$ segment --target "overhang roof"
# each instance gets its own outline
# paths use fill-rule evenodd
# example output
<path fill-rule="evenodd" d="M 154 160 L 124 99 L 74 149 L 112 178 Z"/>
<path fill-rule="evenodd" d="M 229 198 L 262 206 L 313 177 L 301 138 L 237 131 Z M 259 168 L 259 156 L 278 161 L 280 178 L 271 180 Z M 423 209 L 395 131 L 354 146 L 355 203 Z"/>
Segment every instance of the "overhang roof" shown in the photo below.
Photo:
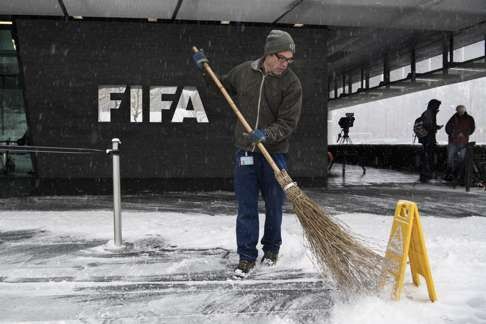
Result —
<path fill-rule="evenodd" d="M 486 0 L 243 0 L 72 0 L 2 0 L 0 4 L 0 17 L 29 16 L 54 16 L 96 18 L 160 19 L 166 21 L 222 21 L 292 25 L 297 24 L 320 26 L 328 30 L 327 56 L 330 88 L 344 75 L 348 80 L 358 80 L 364 69 L 370 77 L 383 73 L 385 60 L 388 69 L 394 69 L 410 64 L 412 52 L 416 61 L 441 54 L 446 50 L 454 49 L 484 39 L 486 32 Z M 483 76 L 483 73 L 470 73 L 466 78 Z M 426 84 L 427 88 L 437 86 L 437 81 Z M 338 106 L 352 101 L 342 101 Z M 388 94 L 397 92 L 387 90 Z"/>
<path fill-rule="evenodd" d="M 148 18 L 217 21 L 223 20 L 241 22 L 272 23 L 276 22 L 288 24 L 302 23 L 314 25 L 405 29 L 410 30 L 426 30 L 455 31 L 468 27 L 486 20 L 486 1 L 481 0 L 326 0 L 165 0 L 3 0 L 0 4 L 0 15 L 37 15 L 99 17 L 110 18 Z"/>

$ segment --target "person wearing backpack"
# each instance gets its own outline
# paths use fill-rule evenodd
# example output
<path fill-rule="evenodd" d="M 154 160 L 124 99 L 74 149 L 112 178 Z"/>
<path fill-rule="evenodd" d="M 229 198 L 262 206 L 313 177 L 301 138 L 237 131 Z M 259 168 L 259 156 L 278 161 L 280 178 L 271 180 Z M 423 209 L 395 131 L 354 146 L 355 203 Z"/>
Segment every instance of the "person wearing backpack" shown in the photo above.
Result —
<path fill-rule="evenodd" d="M 423 146 L 423 150 L 421 156 L 420 182 L 425 183 L 433 178 L 434 166 L 434 150 L 437 143 L 436 140 L 436 132 L 444 126 L 442 125 L 437 125 L 436 117 L 442 102 L 436 99 L 431 99 L 428 104 L 426 111 L 421 116 L 421 121 L 424 132 L 419 136 L 416 130 L 416 125 L 414 125 L 414 130 L 416 133 L 419 141 Z"/>
<path fill-rule="evenodd" d="M 445 178 L 447 180 L 452 180 L 454 176 L 457 176 L 458 166 L 462 165 L 464 161 L 467 143 L 469 142 L 469 136 L 475 131 L 475 123 L 474 118 L 467 113 L 464 105 L 458 105 L 456 108 L 456 112 L 447 122 L 445 130 L 448 135 L 448 145 L 447 149 L 448 155 L 447 166 L 447 170 Z"/>

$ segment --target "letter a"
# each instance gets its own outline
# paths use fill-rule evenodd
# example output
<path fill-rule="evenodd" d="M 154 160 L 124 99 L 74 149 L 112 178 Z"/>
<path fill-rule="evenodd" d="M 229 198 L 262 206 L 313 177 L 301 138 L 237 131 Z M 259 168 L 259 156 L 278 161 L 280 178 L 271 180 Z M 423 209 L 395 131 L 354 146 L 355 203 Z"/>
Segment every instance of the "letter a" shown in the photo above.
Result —
<path fill-rule="evenodd" d="M 196 87 L 191 87 L 187 86 L 189 87 L 184 87 L 172 119 L 172 123 L 179 123 L 183 122 L 184 118 L 196 118 L 198 123 L 209 123 L 206 113 L 199 94 Z M 194 110 L 186 110 L 189 103 L 189 100 L 191 100 Z"/>

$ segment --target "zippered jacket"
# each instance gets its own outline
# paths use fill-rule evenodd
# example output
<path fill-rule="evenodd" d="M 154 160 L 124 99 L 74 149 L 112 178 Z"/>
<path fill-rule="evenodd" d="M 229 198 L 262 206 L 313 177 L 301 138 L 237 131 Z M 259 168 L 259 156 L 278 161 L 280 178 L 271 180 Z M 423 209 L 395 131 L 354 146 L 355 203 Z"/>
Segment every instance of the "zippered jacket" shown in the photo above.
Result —
<path fill-rule="evenodd" d="M 288 69 L 281 75 L 264 74 L 262 67 L 262 58 L 255 61 L 247 61 L 235 67 L 220 79 L 230 94 L 236 97 L 237 106 L 252 128 L 264 130 L 266 137 L 265 146 L 270 153 L 287 153 L 289 148 L 289 137 L 297 126 L 302 111 L 302 87 L 300 81 L 294 72 Z M 243 134 L 245 132 L 241 123 L 236 122 L 234 135 L 236 147 L 249 151 L 256 149 Z"/>
<path fill-rule="evenodd" d="M 467 144 L 469 140 L 469 136 L 474 132 L 475 128 L 475 122 L 472 116 L 471 116 L 465 112 L 463 116 L 456 113 L 450 118 L 446 125 L 446 132 L 449 136 L 449 144 Z"/>

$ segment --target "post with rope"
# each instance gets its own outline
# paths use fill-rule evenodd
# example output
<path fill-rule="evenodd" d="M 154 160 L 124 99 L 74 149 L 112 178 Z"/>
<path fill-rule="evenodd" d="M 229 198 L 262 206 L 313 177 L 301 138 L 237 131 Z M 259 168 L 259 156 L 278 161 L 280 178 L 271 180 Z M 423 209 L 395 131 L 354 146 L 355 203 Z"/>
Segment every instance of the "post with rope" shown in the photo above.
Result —
<path fill-rule="evenodd" d="M 112 138 L 112 149 L 107 149 L 106 152 L 107 154 L 111 154 L 113 158 L 113 197 L 114 229 L 114 245 L 118 248 L 122 247 L 122 235 L 121 212 L 121 197 L 120 174 L 120 167 L 119 146 L 122 142 L 117 138 Z"/>
<path fill-rule="evenodd" d="M 112 138 L 112 148 L 106 150 L 86 148 L 50 146 L 11 145 L 10 141 L 5 145 L 0 143 L 0 154 L 6 154 L 13 153 L 17 154 L 22 153 L 39 153 L 62 154 L 84 154 L 105 153 L 113 156 L 113 178 L 114 228 L 114 244 L 117 249 L 122 248 L 127 248 L 131 247 L 131 244 L 123 244 L 122 238 L 121 211 L 120 167 L 119 148 L 121 141 L 117 138 Z"/>

